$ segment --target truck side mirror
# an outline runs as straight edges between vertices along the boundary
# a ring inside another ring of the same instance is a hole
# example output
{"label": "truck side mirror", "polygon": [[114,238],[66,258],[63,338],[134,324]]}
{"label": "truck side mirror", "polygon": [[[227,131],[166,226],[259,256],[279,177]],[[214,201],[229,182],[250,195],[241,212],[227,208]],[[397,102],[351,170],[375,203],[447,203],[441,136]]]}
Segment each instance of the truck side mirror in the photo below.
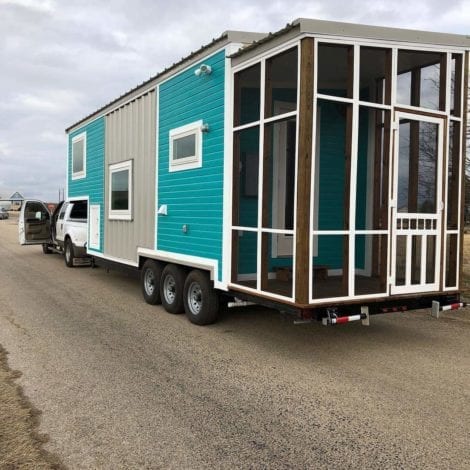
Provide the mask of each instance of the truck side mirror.
{"label": "truck side mirror", "polygon": [[35,214],[35,218],[40,221],[41,219],[42,221],[42,215],[41,211],[37,211]]}

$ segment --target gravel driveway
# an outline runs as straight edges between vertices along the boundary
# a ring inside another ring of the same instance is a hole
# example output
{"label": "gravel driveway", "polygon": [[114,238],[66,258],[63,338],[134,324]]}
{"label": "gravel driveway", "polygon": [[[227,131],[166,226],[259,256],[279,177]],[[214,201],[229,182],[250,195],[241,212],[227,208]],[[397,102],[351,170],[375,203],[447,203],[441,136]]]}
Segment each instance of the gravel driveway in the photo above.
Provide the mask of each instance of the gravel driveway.
{"label": "gravel driveway", "polygon": [[213,326],[195,327],[182,316],[175,316],[143,303],[138,282],[120,273],[88,268],[66,268],[60,255],[43,255],[40,247],[20,247],[17,242],[15,219],[0,222],[0,342],[9,352],[10,367],[24,372],[20,382],[33,404],[43,412],[40,431],[51,435],[47,448],[58,455],[71,468],[344,468],[470,468],[470,312],[466,310],[444,314],[438,321],[424,311],[390,314],[372,318],[370,328],[355,324],[327,328],[317,324],[295,326],[273,311],[257,308],[232,310]]}

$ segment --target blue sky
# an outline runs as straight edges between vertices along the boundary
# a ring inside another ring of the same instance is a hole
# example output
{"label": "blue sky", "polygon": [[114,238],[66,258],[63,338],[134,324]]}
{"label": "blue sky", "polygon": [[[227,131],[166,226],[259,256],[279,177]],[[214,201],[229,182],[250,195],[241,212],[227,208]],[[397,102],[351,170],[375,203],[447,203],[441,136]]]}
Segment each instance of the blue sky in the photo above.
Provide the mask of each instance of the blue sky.
{"label": "blue sky", "polygon": [[55,201],[58,197],[58,189],[65,187],[66,142],[64,129],[117,96],[145,80],[229,29],[263,32],[276,31],[297,17],[303,17],[466,34],[470,34],[470,2],[450,0],[407,1],[397,0],[393,1],[293,0],[288,2],[259,0],[203,2],[198,0],[189,1],[111,0],[106,1],[0,0],[0,125],[0,199],[18,190],[26,196]]}

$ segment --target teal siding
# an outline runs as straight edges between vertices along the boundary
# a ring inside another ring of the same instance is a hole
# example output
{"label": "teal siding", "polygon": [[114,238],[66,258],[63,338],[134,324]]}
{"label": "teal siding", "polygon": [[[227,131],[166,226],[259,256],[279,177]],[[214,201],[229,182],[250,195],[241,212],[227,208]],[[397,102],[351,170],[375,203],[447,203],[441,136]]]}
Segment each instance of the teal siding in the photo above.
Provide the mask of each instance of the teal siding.
{"label": "teal siding", "polygon": [[[223,197],[224,151],[224,93],[225,71],[225,50],[207,58],[186,71],[174,77],[160,86],[159,104],[158,155],[158,205],[168,204],[168,216],[158,216],[156,249],[160,250],[218,260],[219,264],[218,280],[222,277]],[[201,119],[210,126],[209,132],[202,134],[202,167],[169,173],[169,131]],[[202,62],[212,67],[212,74],[196,77],[194,72]],[[182,225],[187,225],[188,232],[183,234]]]}
{"label": "teal siding", "polygon": [[[104,116],[69,134],[68,147],[68,166],[69,170],[68,179],[68,197],[75,197],[88,196],[89,200],[89,204],[99,204],[101,209],[100,212],[100,250],[94,250],[102,253],[104,250],[104,186],[105,182],[104,175],[104,159],[105,125]],[[86,132],[86,177],[82,179],[72,180],[71,176],[72,172],[72,139],[83,132]]]}

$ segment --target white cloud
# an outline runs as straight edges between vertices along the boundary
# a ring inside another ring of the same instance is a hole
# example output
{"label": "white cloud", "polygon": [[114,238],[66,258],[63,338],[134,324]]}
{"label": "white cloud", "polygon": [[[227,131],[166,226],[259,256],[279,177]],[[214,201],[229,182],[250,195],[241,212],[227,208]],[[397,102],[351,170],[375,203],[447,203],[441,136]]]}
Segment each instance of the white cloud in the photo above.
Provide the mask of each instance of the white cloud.
{"label": "white cloud", "polygon": [[11,153],[8,143],[0,141],[0,160],[1,162],[1,157],[8,157]]}
{"label": "white cloud", "polygon": [[228,29],[269,32],[278,30],[297,17],[310,17],[327,20],[348,21],[388,26],[409,27],[465,34],[470,30],[470,2],[458,0],[385,1],[343,0],[254,0],[250,2],[222,0],[209,4],[200,0],[132,0],[61,2],[50,0],[0,0],[1,35],[0,48],[0,87],[2,94],[0,101],[0,153],[2,178],[4,183],[29,195],[50,199],[56,197],[58,188],[65,186],[65,166],[66,144],[63,132],[65,128],[183,57]]}
{"label": "white cloud", "polygon": [[23,7],[28,9],[35,10],[42,12],[53,12],[55,9],[55,2],[51,0],[0,0],[0,5],[10,5]]}

